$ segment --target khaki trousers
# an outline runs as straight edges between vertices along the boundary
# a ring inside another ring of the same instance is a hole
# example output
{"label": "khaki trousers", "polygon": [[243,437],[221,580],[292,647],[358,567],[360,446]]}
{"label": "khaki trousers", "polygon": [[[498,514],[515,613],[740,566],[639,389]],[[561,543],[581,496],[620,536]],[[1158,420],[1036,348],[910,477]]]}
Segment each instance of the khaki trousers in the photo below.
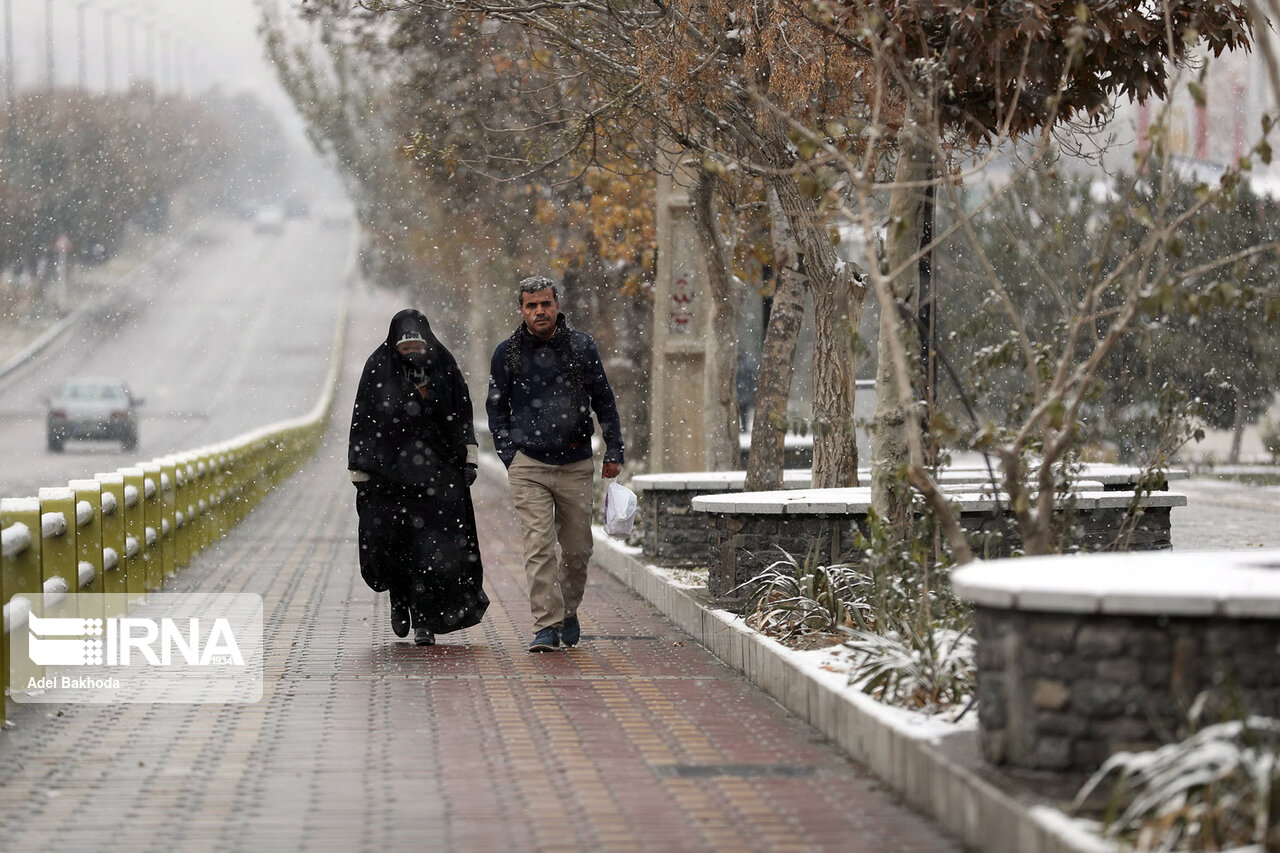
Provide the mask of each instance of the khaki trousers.
{"label": "khaki trousers", "polygon": [[[524,561],[535,633],[545,628],[559,626],[566,616],[575,615],[583,597],[586,583],[587,567],[593,546],[591,527],[594,463],[593,458],[562,465],[541,463],[518,451],[507,471],[513,502],[521,526]],[[556,544],[560,547],[560,560],[556,559]]]}

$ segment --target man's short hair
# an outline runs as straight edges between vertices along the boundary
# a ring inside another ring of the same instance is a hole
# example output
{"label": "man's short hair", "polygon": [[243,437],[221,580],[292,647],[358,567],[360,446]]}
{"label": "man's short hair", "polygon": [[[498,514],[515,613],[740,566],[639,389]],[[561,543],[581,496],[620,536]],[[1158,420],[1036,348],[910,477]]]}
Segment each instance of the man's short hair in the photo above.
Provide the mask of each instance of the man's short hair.
{"label": "man's short hair", "polygon": [[517,300],[519,305],[523,306],[523,295],[527,293],[534,293],[548,288],[552,290],[554,301],[559,302],[560,297],[559,286],[550,279],[544,276],[530,276],[521,280],[518,285]]}

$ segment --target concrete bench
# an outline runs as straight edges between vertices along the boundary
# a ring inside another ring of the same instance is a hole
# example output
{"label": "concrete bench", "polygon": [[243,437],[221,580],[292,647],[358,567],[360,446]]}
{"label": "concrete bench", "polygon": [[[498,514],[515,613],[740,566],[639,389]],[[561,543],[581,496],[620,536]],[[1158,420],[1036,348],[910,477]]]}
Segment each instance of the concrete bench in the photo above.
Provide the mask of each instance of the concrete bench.
{"label": "concrete bench", "polygon": [[985,760],[1017,770],[1077,776],[1090,773],[1116,751],[1154,748],[1185,727],[1187,710],[1202,691],[1211,691],[1213,701],[1207,721],[1239,699],[1246,713],[1280,717],[1280,671],[1275,658],[1280,645],[1280,551],[1093,554],[975,562],[952,572],[952,590],[974,603],[981,746]]}

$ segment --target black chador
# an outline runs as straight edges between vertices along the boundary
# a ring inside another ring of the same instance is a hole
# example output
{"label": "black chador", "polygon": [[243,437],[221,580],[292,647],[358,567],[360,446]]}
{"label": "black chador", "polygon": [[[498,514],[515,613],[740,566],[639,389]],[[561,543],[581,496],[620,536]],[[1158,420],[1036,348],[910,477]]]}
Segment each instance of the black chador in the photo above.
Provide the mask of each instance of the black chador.
{"label": "black chador", "polygon": [[490,602],[482,589],[482,569],[474,512],[468,486],[473,476],[475,436],[471,401],[464,378],[452,354],[436,339],[424,314],[407,308],[395,314],[386,340],[367,358],[357,391],[349,439],[349,465],[358,493],[360,567],[363,578],[374,591],[390,590],[395,633],[404,636],[396,621],[411,617],[414,628],[441,634],[479,624]]}

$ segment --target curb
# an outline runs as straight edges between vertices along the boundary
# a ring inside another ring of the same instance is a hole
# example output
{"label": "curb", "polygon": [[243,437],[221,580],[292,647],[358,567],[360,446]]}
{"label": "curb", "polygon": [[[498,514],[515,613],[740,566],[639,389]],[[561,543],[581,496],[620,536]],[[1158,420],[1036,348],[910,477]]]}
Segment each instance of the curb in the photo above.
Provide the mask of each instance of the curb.
{"label": "curb", "polygon": [[4,379],[39,353],[70,328],[84,316],[84,307],[77,309],[55,322],[21,350],[9,358],[0,368],[0,379]]}
{"label": "curb", "polygon": [[824,680],[802,666],[787,647],[751,629],[733,614],[709,607],[691,589],[674,585],[658,570],[639,559],[642,552],[610,538],[594,526],[595,550],[591,561],[625,584],[727,665],[736,670],[863,765],[914,809],[933,819],[974,849],[1015,853],[1098,853],[1120,849],[1095,835],[1046,800],[1011,786],[979,758],[976,730],[929,724],[919,715],[886,706],[844,684],[843,674]]}

